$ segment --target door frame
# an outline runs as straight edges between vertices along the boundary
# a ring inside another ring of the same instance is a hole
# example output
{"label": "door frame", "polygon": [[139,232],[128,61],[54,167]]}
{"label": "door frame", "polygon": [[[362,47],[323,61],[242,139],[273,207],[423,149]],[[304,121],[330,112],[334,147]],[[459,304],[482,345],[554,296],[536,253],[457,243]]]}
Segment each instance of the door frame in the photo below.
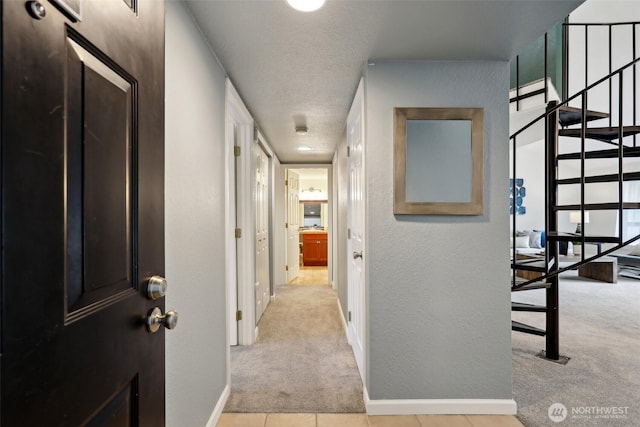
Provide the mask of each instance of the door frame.
{"label": "door frame", "polygon": [[[327,265],[329,282],[333,289],[337,289],[337,284],[334,279],[333,268],[334,257],[333,248],[334,250],[333,242],[335,233],[333,220],[334,216],[334,212],[333,208],[334,204],[333,177],[333,165],[330,163],[318,163],[310,164],[289,163],[281,165],[285,168],[285,177],[288,169],[326,169],[327,173],[327,211],[328,215],[327,222],[328,226],[327,235],[328,240],[327,247],[328,255]],[[286,236],[286,230],[283,225],[278,232]],[[280,185],[280,191],[285,191],[285,201],[286,199],[286,185]],[[286,253],[287,249],[286,243],[284,248],[285,254],[285,260],[288,258]],[[285,215],[286,218],[286,210]]]}
{"label": "door frame", "polygon": [[[247,307],[247,282],[249,289],[253,289],[253,280],[255,273],[254,239],[251,233],[252,228],[251,203],[251,146],[254,134],[254,120],[230,80],[227,77],[226,84],[225,151],[225,245],[226,261],[227,329],[229,345],[253,344],[254,330],[251,325],[254,310]],[[235,228],[242,229],[244,238],[235,239]],[[235,151],[236,139],[242,155],[236,158]],[[243,312],[242,320],[236,320],[236,314],[238,310]]]}
{"label": "door frame", "polygon": [[[275,185],[277,174],[276,167],[279,163],[273,150],[262,133],[257,130],[254,120],[231,81],[227,77],[226,84],[225,153],[225,244],[226,259],[227,331],[229,345],[252,345],[257,338],[258,330],[256,323],[255,302],[256,252],[255,225],[256,217],[255,168],[254,149],[262,149],[269,159],[268,166],[268,173],[270,181],[269,198],[269,241],[270,257],[269,261],[270,291],[270,300],[273,296],[274,264],[274,234],[276,217],[274,213],[275,201]],[[241,228],[242,237],[235,238],[235,228]],[[236,320],[236,311],[242,312],[242,320]],[[240,156],[235,156],[235,144],[240,148]],[[230,363],[230,351],[227,362]]]}
{"label": "door frame", "polygon": [[[363,223],[362,250],[364,255],[362,259],[362,270],[360,292],[356,292],[354,288],[351,258],[351,244],[347,241],[347,259],[341,261],[346,262],[345,267],[347,271],[347,311],[351,312],[355,299],[359,302],[361,308],[360,319],[362,328],[361,332],[353,329],[349,320],[347,324],[347,338],[352,350],[357,346],[353,345],[360,339],[362,346],[362,354],[354,354],[361,377],[366,387],[368,336],[367,326],[368,322],[367,286],[368,280],[367,231],[366,208],[361,219]],[[363,152],[361,161],[363,184],[363,202],[366,207],[367,187],[366,172],[366,137],[365,95],[364,80],[361,79],[352,103],[347,119],[346,132],[349,132],[349,127],[355,116],[360,115],[360,128]],[[351,149],[349,137],[346,134],[347,142],[346,176],[347,190],[347,227],[351,226],[350,218],[351,214],[350,175],[350,161],[349,153]]]}
{"label": "door frame", "polygon": [[[274,163],[275,153],[269,145],[261,132],[258,129],[255,133],[255,139],[253,148],[257,150],[262,150],[265,154],[267,158],[268,192],[268,217],[267,221],[268,225],[268,242],[267,246],[269,251],[269,259],[268,263],[269,269],[269,296],[268,300],[264,302],[266,308],[274,296],[274,278],[275,270],[273,249],[275,245],[273,231],[275,228],[275,197],[274,184],[276,181],[276,169]],[[254,224],[255,224],[256,207],[255,203],[256,197],[255,191],[252,197],[253,204]],[[253,192],[255,189],[255,167],[252,167],[253,175]],[[258,331],[257,324],[255,334],[257,339]],[[255,299],[252,304],[255,308]]]}

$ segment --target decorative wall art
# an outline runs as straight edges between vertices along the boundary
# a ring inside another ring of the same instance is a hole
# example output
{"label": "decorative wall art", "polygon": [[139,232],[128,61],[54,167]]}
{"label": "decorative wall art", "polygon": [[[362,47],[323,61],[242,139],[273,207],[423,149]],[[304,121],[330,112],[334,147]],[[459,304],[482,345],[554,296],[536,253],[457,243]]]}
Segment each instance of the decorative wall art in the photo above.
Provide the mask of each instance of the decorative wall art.
{"label": "decorative wall art", "polygon": [[514,179],[509,179],[509,201],[510,215],[513,215],[515,210],[516,215],[521,215],[526,214],[526,208],[524,205],[524,198],[526,195],[526,188],[524,185],[524,178],[518,178]]}

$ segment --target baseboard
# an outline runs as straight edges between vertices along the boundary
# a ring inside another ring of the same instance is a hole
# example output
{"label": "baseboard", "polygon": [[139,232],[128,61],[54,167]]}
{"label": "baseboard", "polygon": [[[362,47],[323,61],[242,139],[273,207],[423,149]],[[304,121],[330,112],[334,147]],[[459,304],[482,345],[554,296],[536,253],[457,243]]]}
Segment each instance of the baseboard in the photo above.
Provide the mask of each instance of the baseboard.
{"label": "baseboard", "polygon": [[339,315],[342,324],[346,335],[348,336],[348,327],[346,322],[344,316],[340,302],[341,301],[337,298],[336,297],[336,302],[338,307]]}
{"label": "baseboard", "polygon": [[433,415],[516,415],[517,411],[517,403],[512,399],[401,399],[393,400],[389,399],[379,400],[370,400],[368,393],[367,388],[363,386],[363,395],[365,403],[366,411],[368,415],[412,415],[416,414]]}
{"label": "baseboard", "polygon": [[223,410],[230,395],[230,386],[227,384],[224,389],[205,427],[215,427],[217,424],[222,414]]}

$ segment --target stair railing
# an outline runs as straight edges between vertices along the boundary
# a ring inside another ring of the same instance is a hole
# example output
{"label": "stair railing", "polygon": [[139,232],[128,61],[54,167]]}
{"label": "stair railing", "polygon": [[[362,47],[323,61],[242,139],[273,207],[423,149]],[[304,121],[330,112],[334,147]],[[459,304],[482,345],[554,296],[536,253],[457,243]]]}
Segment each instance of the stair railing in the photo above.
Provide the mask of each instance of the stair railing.
{"label": "stair railing", "polygon": [[[609,83],[614,78],[619,78],[619,87],[623,89],[624,81],[623,73],[631,68],[635,68],[640,61],[639,57],[606,76],[591,84],[583,90],[575,94],[563,102],[549,107],[546,112],[542,114],[513,134],[510,138],[512,149],[512,175],[515,179],[517,172],[517,138],[529,129],[544,120],[548,129],[549,122],[557,121],[558,112],[563,107],[568,106],[572,101],[581,98],[582,110],[580,122],[580,150],[579,155],[581,176],[579,178],[581,203],[577,205],[570,205],[566,210],[580,211],[583,219],[585,210],[584,206],[585,190],[585,168],[584,163],[587,151],[585,150],[587,115],[586,101],[588,92],[605,82]],[[580,261],[571,264],[548,273],[538,278],[522,282],[517,282],[514,269],[512,286],[514,290],[549,278],[566,271],[574,269],[580,266],[609,254],[623,247],[640,239],[640,234],[625,241],[622,240],[622,226],[616,238],[599,236],[585,236],[584,227],[579,235],[569,235],[559,236],[549,235],[550,229],[547,218],[544,230],[548,233],[547,242],[553,241],[559,238],[567,241],[572,240],[584,242],[601,242],[605,240],[616,245],[597,254],[587,257],[583,251]],[[623,119],[624,115],[623,104],[624,98],[619,95],[618,106],[619,112],[618,135],[618,143],[613,143],[618,149],[618,200],[619,224],[622,224],[622,212],[624,208],[622,189],[624,178],[623,168],[625,155],[625,147],[631,147],[624,145]],[[516,217],[515,212],[512,218],[512,237],[515,242],[516,232]],[[551,144],[556,143],[545,134],[545,151],[549,150]],[[557,165],[555,158],[555,150],[550,150],[554,153],[547,153],[546,158],[552,157],[551,164]],[[512,258],[515,264],[517,249],[514,244],[512,250]],[[547,266],[556,262],[552,259],[546,259]],[[634,97],[633,107],[635,113],[637,106],[637,101]],[[515,197],[515,189],[511,189],[512,197]],[[556,175],[551,170],[547,175]],[[551,208],[547,206],[547,213]],[[632,147],[636,149],[635,142]]]}
{"label": "stair railing", "polygon": [[[640,132],[638,117],[637,67],[639,59],[636,35],[640,22],[602,24],[598,23],[570,23],[565,19],[562,32],[562,103],[548,102],[547,111],[513,134],[510,139],[512,147],[512,175],[514,182],[517,175],[517,138],[535,125],[544,122],[545,178],[545,223],[546,241],[543,267],[524,264],[517,259],[516,237],[517,221],[515,185],[510,189],[514,201],[512,221],[512,291],[519,291],[546,288],[546,306],[537,306],[512,302],[512,310],[542,312],[546,313],[546,330],[512,321],[512,330],[546,336],[546,351],[541,352],[541,357],[561,362],[559,351],[559,274],[596,260],[640,239],[640,234],[624,241],[624,209],[640,209],[640,202],[630,203],[624,200],[623,183],[628,180],[640,180],[640,172],[627,173],[624,169],[626,157],[640,157],[636,134]],[[584,88],[569,98],[569,35],[574,36],[574,28],[579,35],[580,27],[584,32]],[[608,58],[608,74],[589,85],[589,35],[599,31],[603,26],[608,34],[608,44],[606,53],[598,55],[599,62],[604,55]],[[585,232],[585,213],[587,208],[593,210],[617,210],[618,236],[588,236]],[[588,242],[609,243],[614,246],[601,251],[601,243],[597,254],[588,257],[584,249],[578,261],[561,267],[559,261],[559,243],[565,241],[567,246],[570,241],[578,241],[583,245]],[[614,71],[613,44],[614,28],[630,28],[633,60]],[[617,203],[585,204],[585,185],[598,182],[617,182]],[[509,100],[516,103],[516,111],[520,111],[520,100],[544,93],[545,105],[548,101],[548,35],[544,34],[544,89],[521,95],[520,68],[519,55],[516,59],[516,98]],[[558,228],[558,214],[560,210],[579,210],[583,226],[579,233],[559,233]],[[617,159],[617,174],[585,175],[585,160],[593,158],[604,158]],[[606,113],[589,112],[589,93],[600,85],[608,83],[609,104]],[[632,112],[633,122],[629,135],[633,135],[632,145],[624,144],[630,126],[625,126],[625,78],[624,73],[632,70]],[[565,184],[580,184],[580,203],[571,205],[558,205],[558,188]],[[559,168],[562,160],[579,160],[579,177],[560,179]],[[560,136],[578,137],[580,141],[580,150],[576,153],[558,153]],[[618,149],[602,150],[596,153],[587,150],[587,138],[611,144]],[[608,118],[608,127],[598,131],[588,126],[588,122]],[[517,279],[518,270],[536,271],[539,276],[529,280]],[[615,89],[618,95],[616,112],[613,94]],[[570,120],[563,122],[561,116],[567,117],[567,113],[573,114]],[[605,137],[598,137],[598,132],[610,133]],[[579,106],[569,106],[575,100],[579,100]],[[617,113],[617,125],[614,126],[614,113]],[[581,127],[576,129],[570,127],[577,124]]]}
{"label": "stair railing", "polygon": [[[608,71],[609,75],[614,74],[613,63],[614,29],[629,29],[631,36],[631,49],[632,58],[638,58],[637,34],[640,27],[640,22],[600,23],[573,23],[566,20],[563,24],[565,39],[565,63],[563,75],[563,99],[567,98],[569,87],[568,75],[571,64],[568,58],[567,44],[570,31],[574,29],[578,30],[582,29],[584,33],[583,41],[584,45],[584,82],[586,87],[589,81],[589,35],[596,31],[604,29],[607,36],[608,46],[605,55],[598,55],[598,60],[601,60],[603,56],[606,56],[608,63]],[[637,79],[635,71],[633,74],[633,93],[637,93]],[[637,125],[637,105],[634,103],[633,115],[634,119],[633,125]],[[613,100],[610,96],[609,111],[613,110]],[[613,82],[609,81],[609,93],[613,92]],[[633,140],[636,147],[637,138],[634,134]],[[610,127],[614,117],[610,116]]]}

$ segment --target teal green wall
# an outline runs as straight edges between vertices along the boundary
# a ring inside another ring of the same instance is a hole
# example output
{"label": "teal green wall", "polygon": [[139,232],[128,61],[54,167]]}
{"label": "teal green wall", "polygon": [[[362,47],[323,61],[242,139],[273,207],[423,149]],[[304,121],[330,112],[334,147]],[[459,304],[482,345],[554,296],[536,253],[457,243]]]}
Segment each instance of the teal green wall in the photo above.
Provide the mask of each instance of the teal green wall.
{"label": "teal green wall", "polygon": [[[541,36],[519,55],[519,85],[521,86],[544,77],[544,36]],[[549,76],[558,93],[562,95],[562,28],[563,21],[559,21],[553,28],[548,31],[547,66]],[[514,58],[510,64],[510,88],[516,88],[516,59]]]}

